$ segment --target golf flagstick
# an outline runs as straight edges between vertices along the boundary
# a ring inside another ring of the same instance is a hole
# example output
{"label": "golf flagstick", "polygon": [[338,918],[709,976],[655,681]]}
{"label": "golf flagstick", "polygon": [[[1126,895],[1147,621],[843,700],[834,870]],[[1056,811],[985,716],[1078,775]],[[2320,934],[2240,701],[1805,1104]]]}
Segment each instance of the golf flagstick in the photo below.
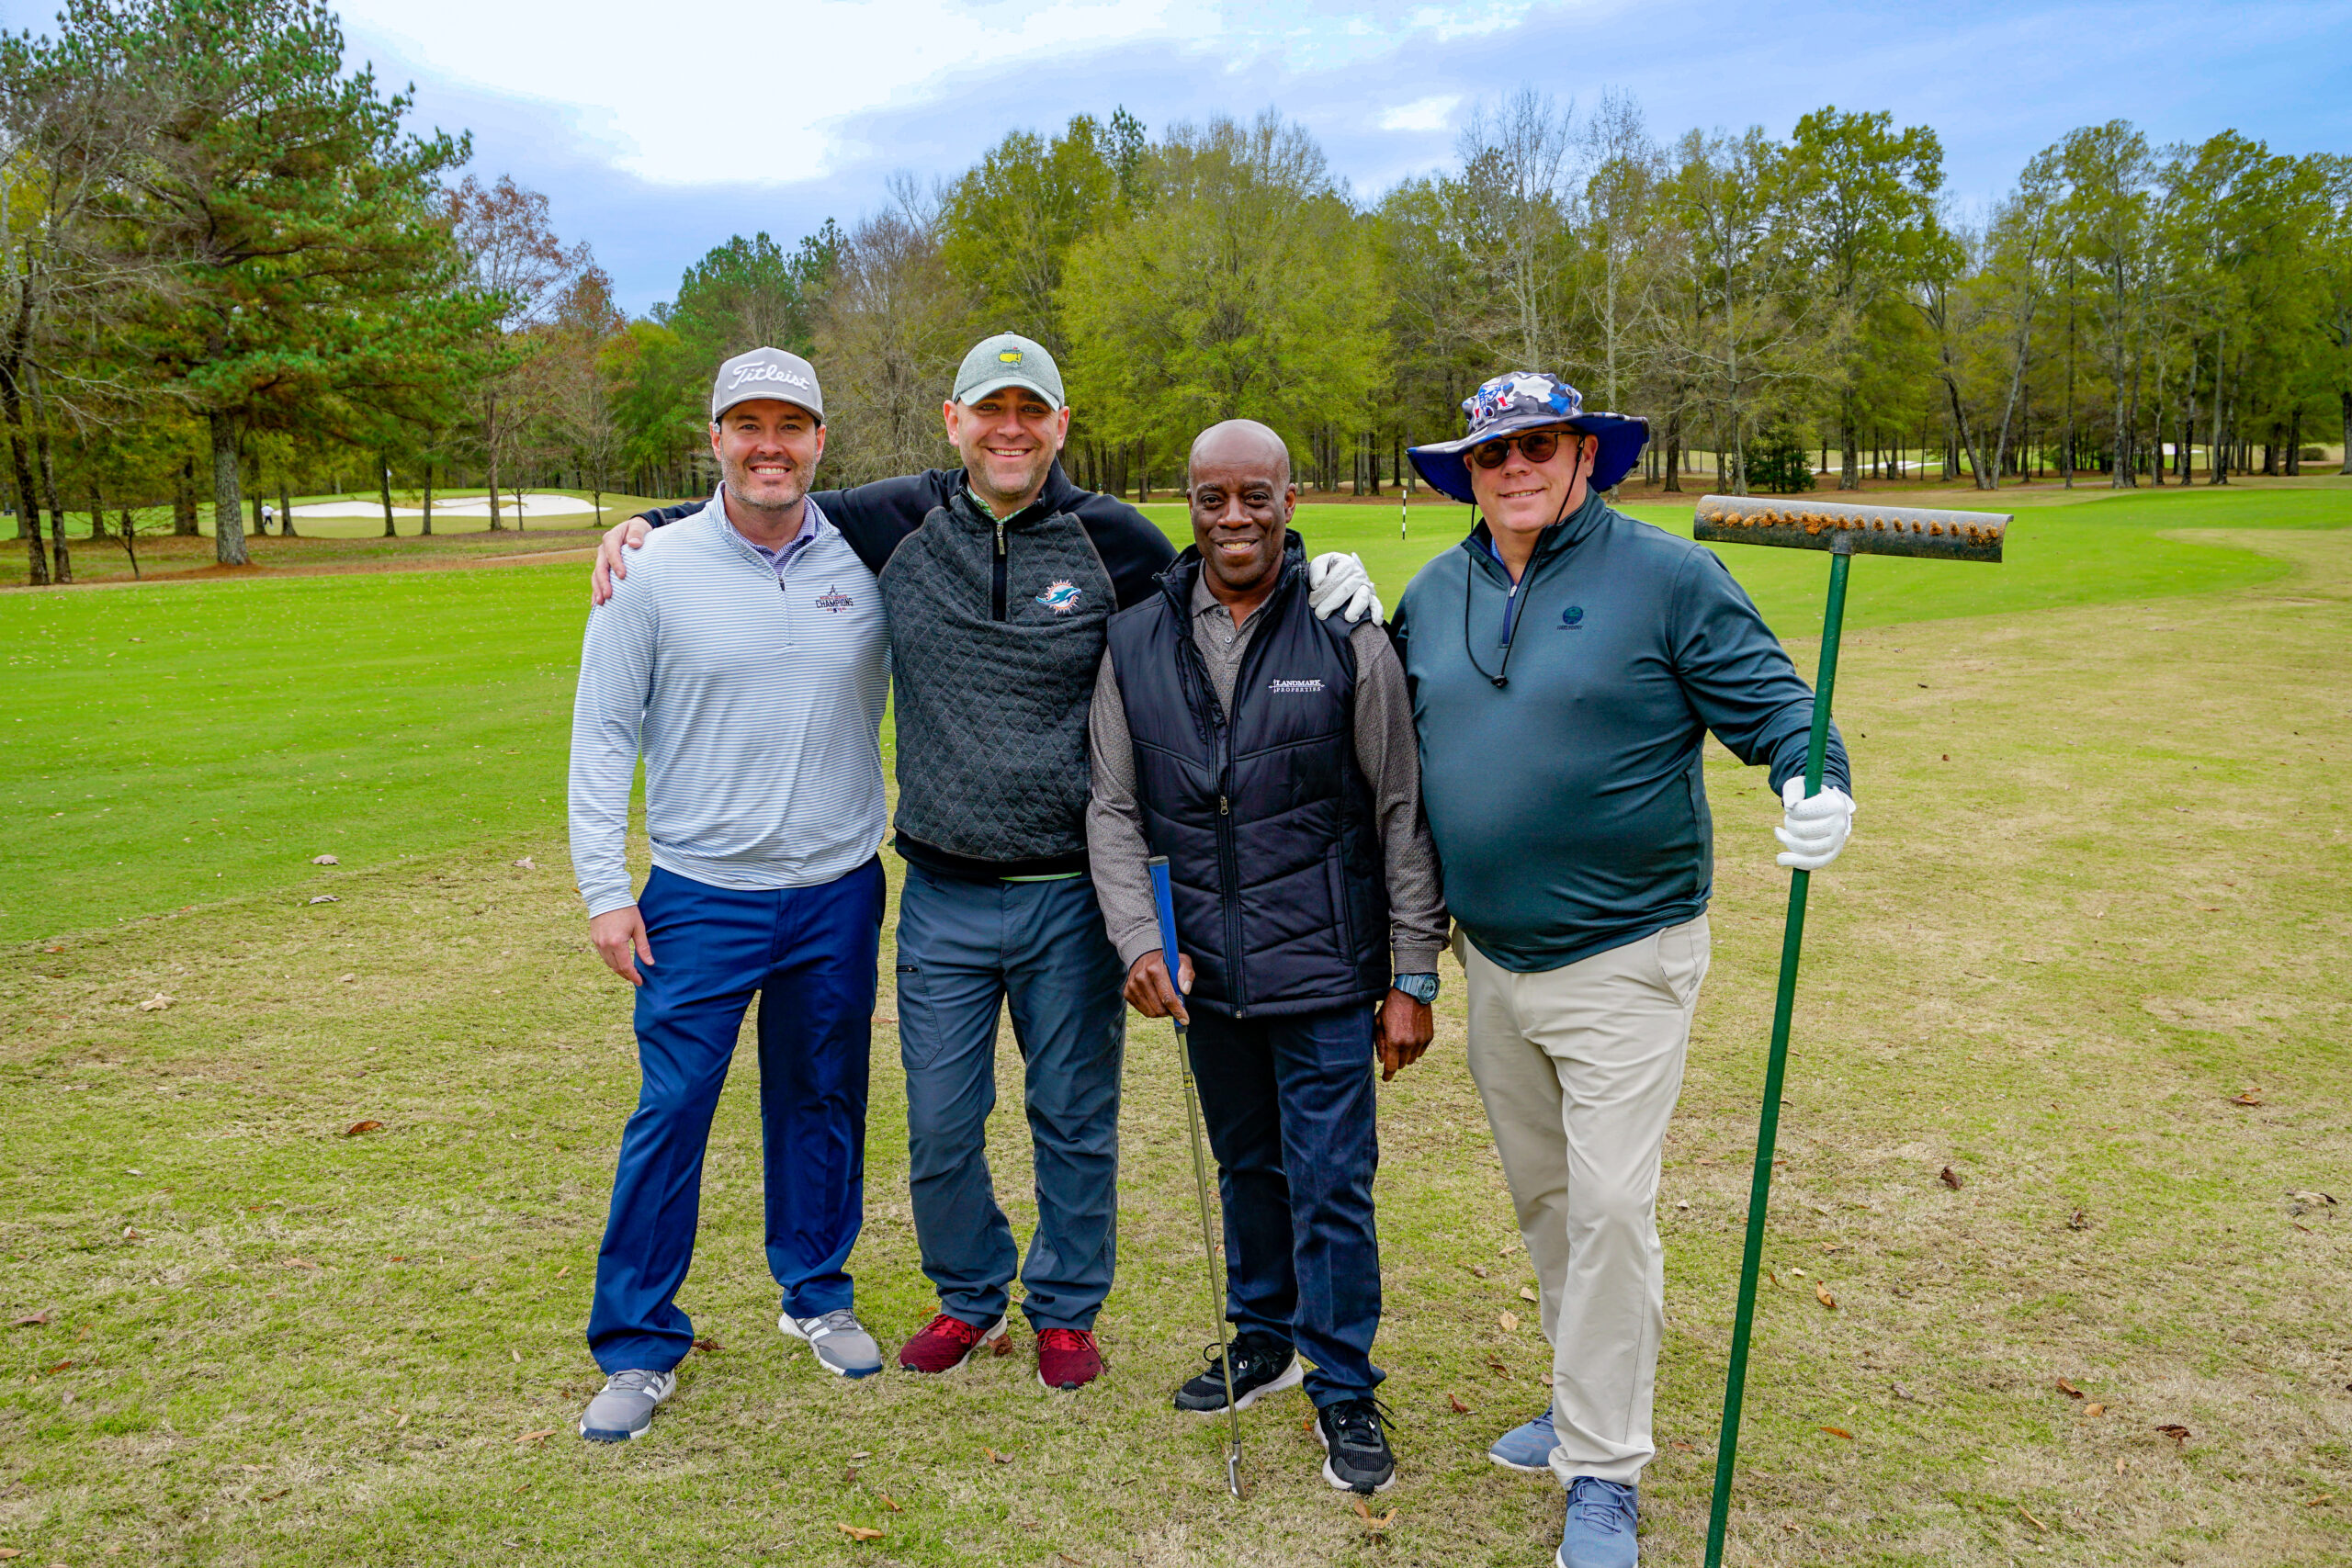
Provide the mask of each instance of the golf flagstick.
{"label": "golf flagstick", "polygon": [[[1820,794],[1851,557],[1859,553],[1999,564],[2011,515],[1968,511],[1875,506],[1862,503],[1706,495],[1697,504],[1692,537],[1703,543],[1736,543],[1831,552],[1831,566],[1805,776],[1805,796]],[[1791,876],[1781,961],[1759,1121],[1736,1311],[1729,1359],[1705,1559],[1707,1568],[1721,1568],[1733,1480],[1810,874],[1795,867]]]}
{"label": "golf flagstick", "polygon": [[[1185,1023],[1171,1017],[1188,1124],[1203,1240],[1211,1292],[1211,1325],[1217,1345],[1227,1400],[1230,1437],[1227,1462],[1228,1490],[1237,1499],[1242,1496],[1238,1470],[1240,1449],[1240,1429],[1224,1314],[1226,1286],[1211,1222],[1201,1111],[1190,1060]],[[1161,951],[1172,987],[1177,984],[1180,968],[1168,859],[1154,855],[1148,860],[1161,942]]]}

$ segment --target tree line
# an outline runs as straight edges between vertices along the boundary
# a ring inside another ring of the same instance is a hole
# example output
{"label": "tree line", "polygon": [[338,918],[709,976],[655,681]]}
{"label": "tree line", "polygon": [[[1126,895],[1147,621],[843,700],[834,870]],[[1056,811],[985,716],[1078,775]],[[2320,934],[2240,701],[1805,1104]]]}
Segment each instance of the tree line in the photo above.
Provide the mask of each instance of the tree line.
{"label": "tree line", "polygon": [[1825,107],[1777,140],[1757,128],[1654,138],[1635,100],[1613,91],[1583,107],[1527,87],[1472,114],[1449,165],[1364,198],[1336,175],[1310,133],[1273,111],[1150,130],[1123,109],[1005,136],[953,180],[892,179],[876,210],[797,240],[736,236],[687,268],[673,299],[630,319],[585,245],[560,240],[542,195],[469,174],[465,134],[406,130],[412,101],[346,64],[339,24],[318,0],[69,0],[52,36],[0,38],[0,474],[36,582],[71,580],[69,511],[130,545],[136,511],[169,502],[175,531],[193,534],[209,491],[218,560],[239,565],[270,491],[289,530],[291,489],[375,488],[393,532],[392,495],[458,484],[515,493],[530,483],[677,496],[710,483],[703,399],[720,358],[763,343],[811,355],[828,387],[829,478],[852,481],[944,461],[937,407],[963,349],[988,332],[1021,331],[1052,348],[1079,395],[1068,461],[1082,484],[1143,498],[1180,483],[1184,445],[1205,422],[1247,414],[1283,433],[1309,485],[1371,494],[1409,478],[1402,448],[1459,429],[1459,400],[1502,367],[1560,369],[1599,406],[1648,416],[1655,437],[1640,478],[1675,491],[1702,453],[1729,491],[1966,476],[1981,488],[2046,474],[2121,487],[2300,471],[2320,431],[2352,435],[2352,158],[2278,153],[2233,131],[2163,148],[2122,120],[2081,129],[2034,156],[1988,211],[1964,213],[1948,193],[1935,130]]}

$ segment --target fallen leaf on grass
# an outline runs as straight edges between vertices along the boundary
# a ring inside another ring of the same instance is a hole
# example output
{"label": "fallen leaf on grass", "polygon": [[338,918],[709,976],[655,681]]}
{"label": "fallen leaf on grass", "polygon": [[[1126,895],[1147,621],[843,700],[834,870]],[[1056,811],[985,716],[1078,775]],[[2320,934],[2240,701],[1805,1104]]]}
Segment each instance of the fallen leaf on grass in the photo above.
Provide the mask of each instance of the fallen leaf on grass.
{"label": "fallen leaf on grass", "polygon": [[1686,1441],[1677,1439],[1670,1442],[1669,1446],[1676,1450],[1686,1452],[1691,1452],[1695,1451],[1693,1445]]}
{"label": "fallen leaf on grass", "polygon": [[1537,1292],[1532,1287],[1521,1286],[1518,1292],[1521,1298],[1531,1303],[1536,1303],[1541,1301]]}
{"label": "fallen leaf on grass", "polygon": [[[1498,1360],[1490,1358],[1487,1365],[1496,1376],[1508,1379],[1512,1375],[1509,1368]],[[2351,1384],[2346,1388],[2352,1388]]]}
{"label": "fallen leaf on grass", "polygon": [[520,1364],[523,1359],[518,1348],[510,1347],[510,1355],[513,1361],[516,1364]]}
{"label": "fallen leaf on grass", "polygon": [[1816,1281],[1815,1291],[1815,1297],[1826,1309],[1836,1310],[1838,1303],[1836,1299],[1824,1284]]}
{"label": "fallen leaf on grass", "polygon": [[1898,1382],[1892,1382],[1890,1386],[1893,1392],[1896,1396],[1908,1402],[1917,1403],[1919,1398]]}
{"label": "fallen leaf on grass", "polygon": [[2156,1426],[2154,1430],[2158,1433],[2173,1439],[2177,1446],[2184,1446],[2187,1439],[2192,1435],[2189,1429],[2184,1426],[2177,1423],[2168,1423]]}
{"label": "fallen leaf on grass", "polygon": [[1009,1333],[1001,1336],[993,1342],[993,1356],[1000,1358],[1009,1356],[1015,1353],[1012,1337]]}
{"label": "fallen leaf on grass", "polygon": [[339,864],[338,857],[331,853],[324,853],[313,857],[311,863],[322,865],[334,865]]}
{"label": "fallen leaf on grass", "polygon": [[160,992],[152,998],[138,1004],[140,1011],[157,1011],[166,1009],[175,1003],[176,998]]}
{"label": "fallen leaf on grass", "polygon": [[44,1311],[40,1313],[18,1317],[11,1323],[10,1327],[36,1326],[47,1325],[51,1320],[50,1312]]}
{"label": "fallen leaf on grass", "polygon": [[1360,1497],[1354,1501],[1354,1507],[1367,1529],[1375,1531],[1386,1529],[1396,1517],[1396,1509],[1393,1507],[1385,1515],[1376,1516],[1373,1514],[1368,1505]]}
{"label": "fallen leaf on grass", "polygon": [[[1448,1400],[1453,1413],[1459,1415],[1471,1414],[1471,1407],[1463,1401],[1458,1394],[1449,1392]],[[62,1364],[70,1366],[72,1362]]]}
{"label": "fallen leaf on grass", "polygon": [[1300,1430],[1311,1433],[1315,1428],[1317,1421],[1316,1416],[1311,1413],[1302,1418],[1300,1425]]}
{"label": "fallen leaf on grass", "polygon": [[268,1503],[283,1497],[290,1493],[290,1488],[283,1488],[259,1497],[255,1501],[262,1503]]}
{"label": "fallen leaf on grass", "polygon": [[344,1135],[347,1137],[362,1135],[368,1133],[381,1130],[384,1125],[379,1120],[368,1119],[356,1122],[349,1125],[345,1131]]}
{"label": "fallen leaf on grass", "polygon": [[526,855],[512,863],[514,867],[522,869],[536,869],[534,857]]}
{"label": "fallen leaf on grass", "polygon": [[1827,1435],[1845,1440],[1851,1441],[1854,1438],[1853,1433],[1844,1428],[1829,1426],[1821,1426],[1817,1429]]}
{"label": "fallen leaf on grass", "polygon": [[862,1541],[884,1539],[885,1532],[878,1529],[860,1527],[836,1521],[835,1528],[853,1540]]}
{"label": "fallen leaf on grass", "polygon": [[138,1232],[132,1227],[126,1224],[119,1238],[127,1241],[143,1239],[142,1234]]}
{"label": "fallen leaf on grass", "polygon": [[2056,1388],[2070,1398],[2080,1399],[2086,1397],[2081,1390],[2063,1377],[2056,1380]]}
{"label": "fallen leaf on grass", "polygon": [[2032,1514],[2020,1503],[2018,1506],[2018,1512],[2039,1530],[2044,1533],[2049,1533],[2050,1528]]}
{"label": "fallen leaf on grass", "polygon": [[517,1443],[537,1443],[557,1434],[560,1428],[545,1428],[532,1430],[520,1435],[514,1440]]}
{"label": "fallen leaf on grass", "polygon": [[1474,1276],[1481,1280],[1489,1279],[1489,1270],[1485,1265],[1473,1263],[1465,1266]]}
{"label": "fallen leaf on grass", "polygon": [[723,1345],[713,1337],[696,1337],[692,1343],[692,1349],[705,1353],[718,1353],[723,1349]]}
{"label": "fallen leaf on grass", "polygon": [[567,1265],[560,1269],[553,1279],[560,1280],[567,1276],[571,1270],[571,1266]]}
{"label": "fallen leaf on grass", "polygon": [[870,1450],[855,1450],[849,1455],[850,1460],[854,1461],[860,1461],[869,1459],[871,1455]]}
{"label": "fallen leaf on grass", "polygon": [[996,1464],[1008,1465],[1013,1462],[1012,1456],[1001,1453],[991,1448],[986,1448],[985,1451],[989,1460]]}
{"label": "fallen leaf on grass", "polygon": [[307,904],[312,906],[338,902],[339,898],[336,895],[322,895],[312,896],[307,900]]}
{"label": "fallen leaf on grass", "polygon": [[2126,1461],[2122,1456],[2118,1456],[2116,1462],[2116,1472],[2120,1477],[2126,1472]]}
{"label": "fallen leaf on grass", "polygon": [[2102,1403],[2096,1403],[2087,1404],[2084,1413],[2086,1416],[2094,1418],[2103,1416],[2107,1411],[2107,1406]]}
{"label": "fallen leaf on grass", "polygon": [[888,1510],[895,1513],[904,1511],[901,1506],[898,1503],[887,1493],[880,1495],[880,1500]]}
{"label": "fallen leaf on grass", "polygon": [[1948,1164],[1939,1172],[1939,1180],[1951,1190],[1958,1190],[1963,1186],[1963,1179]]}
{"label": "fallen leaf on grass", "polygon": [[2080,1231],[2087,1228],[2089,1223],[2086,1212],[2078,1208],[2072,1214],[2067,1222],[2067,1229]]}
{"label": "fallen leaf on grass", "polygon": [[1776,1274],[1770,1270],[1766,1270],[1763,1277],[1777,1289],[1781,1286]]}
{"label": "fallen leaf on grass", "polygon": [[2304,1506],[2308,1507],[2316,1507],[2324,1505],[2331,1501],[2334,1494],[2321,1494],[2306,1501]]}
{"label": "fallen leaf on grass", "polygon": [[64,1359],[47,1369],[46,1375],[54,1376],[77,1365],[76,1361],[73,1359]]}
{"label": "fallen leaf on grass", "polygon": [[1515,1332],[1520,1323],[1518,1316],[1512,1313],[1507,1311],[1499,1314],[1498,1321],[1500,1327],[1506,1332]]}
{"label": "fallen leaf on grass", "polygon": [[0,1547],[0,1560],[14,1559],[24,1555],[23,1550],[7,1547]]}
{"label": "fallen leaf on grass", "polygon": [[346,973],[337,977],[337,983],[356,983],[356,974]]}
{"label": "fallen leaf on grass", "polygon": [[2241,1106],[2256,1107],[2263,1103],[2259,1089],[2250,1089],[2233,1098],[2232,1103]]}

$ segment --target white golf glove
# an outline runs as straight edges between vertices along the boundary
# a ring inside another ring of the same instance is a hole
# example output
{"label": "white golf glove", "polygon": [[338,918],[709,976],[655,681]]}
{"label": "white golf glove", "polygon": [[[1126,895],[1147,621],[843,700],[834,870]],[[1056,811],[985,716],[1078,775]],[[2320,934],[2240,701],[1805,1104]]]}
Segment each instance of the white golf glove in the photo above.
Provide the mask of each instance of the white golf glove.
{"label": "white golf glove", "polygon": [[1363,621],[1368,613],[1375,623],[1385,620],[1384,609],[1360,558],[1351,553],[1331,552],[1315,558],[1307,566],[1311,607],[1317,617],[1329,616],[1337,610],[1350,625]]}
{"label": "white golf glove", "polygon": [[1784,822],[1774,833],[1785,851],[1775,858],[1777,865],[1813,872],[1825,868],[1838,857],[1849,838],[1856,803],[1841,790],[1830,785],[1810,798],[1804,795],[1804,779],[1796,775],[1783,784]]}

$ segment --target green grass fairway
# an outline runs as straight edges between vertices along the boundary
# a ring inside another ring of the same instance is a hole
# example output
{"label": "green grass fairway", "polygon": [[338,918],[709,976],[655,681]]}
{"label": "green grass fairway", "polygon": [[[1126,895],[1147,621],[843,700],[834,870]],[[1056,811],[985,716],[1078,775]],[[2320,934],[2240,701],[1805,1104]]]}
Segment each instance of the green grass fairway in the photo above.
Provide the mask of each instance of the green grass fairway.
{"label": "green grass fairway", "polygon": [[[580,1340],[616,1145],[637,1090],[627,993],[588,953],[556,813],[582,574],[565,566],[0,597],[23,719],[4,755],[21,810],[1,886],[19,942],[0,1011],[0,1545],[28,1565],[793,1564],[1536,1567],[1557,1541],[1558,1489],[1487,1463],[1486,1443],[1540,1408],[1546,1360],[1502,1181],[1462,1057],[1460,973],[1450,964],[1431,1053],[1383,1094],[1384,1364],[1401,1477],[1369,1521],[1323,1484],[1295,1392],[1245,1415],[1246,1503],[1224,1495],[1221,1428],[1168,1408],[1206,1339],[1190,1167],[1165,1026],[1130,1020],[1117,1284],[1099,1325],[1111,1371],[1078,1396],[1039,1388],[1030,1337],[944,1379],[834,1380],[779,1337],[762,1256],[755,1099],[741,1082],[720,1106],[687,1305],[707,1339],[647,1440],[609,1449],[571,1435],[596,1378]],[[2325,1566],[2352,1561],[2352,707],[2337,669],[2352,634],[2352,534],[2273,515],[2263,496],[2053,508],[2009,568],[1954,567],[1914,599],[1973,614],[1884,626],[1893,562],[1863,562],[1838,698],[1863,803],[1852,848],[1815,884],[1734,1521],[1734,1564]],[[1783,895],[1762,781],[1714,750],[1715,946],[1659,1202],[1669,1292],[1644,1560],[1700,1561]],[[910,1229],[892,992],[877,1017],[860,1308],[891,1344],[933,1310]],[[1002,1043],[991,1157],[1018,1235],[1034,1219],[1017,1055]],[[1760,590],[1791,631],[1811,626],[1810,557]],[[2049,563],[2166,563],[2104,601]]]}
{"label": "green grass fairway", "polygon": [[[27,811],[29,827],[0,845],[0,931],[28,939],[240,895],[284,896],[332,878],[310,861],[334,852],[345,869],[378,866],[508,832],[548,833],[560,827],[571,687],[585,606],[585,559],[575,553],[544,564],[465,570],[243,576],[199,585],[0,594],[0,642],[29,700],[7,721],[0,784]],[[1871,558],[1857,567],[1849,624],[1859,626],[2240,588],[2276,578],[2283,561],[2230,544],[2168,537],[2178,527],[2313,528],[2352,522],[2352,488],[2185,491],[2021,511],[2000,568]],[[1300,526],[1313,548],[1359,548],[1392,607],[1419,564],[1458,540],[1467,509],[1418,506],[1411,539],[1396,541],[1393,512],[1329,503],[1301,508]],[[1817,631],[1826,562],[1818,553],[1730,547],[1723,555],[1784,636]],[[446,564],[441,551],[477,548],[481,533],[459,544],[408,540],[364,565]],[[380,541],[270,541],[288,551],[372,548]],[[1653,521],[1688,532],[1688,510],[1644,509]],[[1154,508],[1163,528],[1184,527],[1180,508]],[[576,547],[586,534],[546,538]]]}

